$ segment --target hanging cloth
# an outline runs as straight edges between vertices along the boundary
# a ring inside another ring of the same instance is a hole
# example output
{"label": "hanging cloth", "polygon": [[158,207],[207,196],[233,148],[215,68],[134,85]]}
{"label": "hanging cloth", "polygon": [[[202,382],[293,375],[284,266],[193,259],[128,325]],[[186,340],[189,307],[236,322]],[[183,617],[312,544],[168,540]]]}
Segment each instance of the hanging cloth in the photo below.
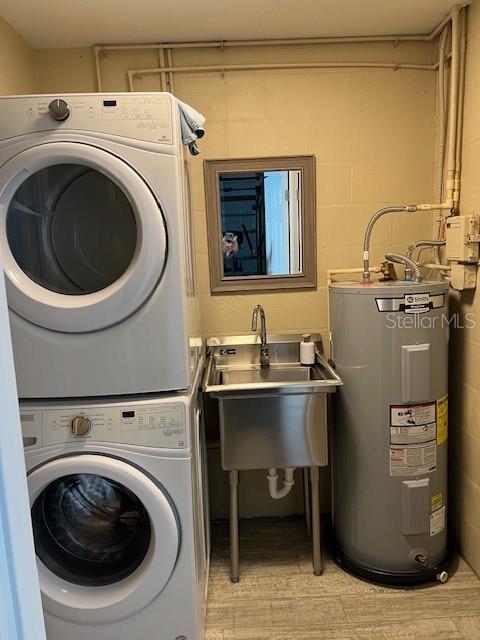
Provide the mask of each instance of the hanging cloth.
{"label": "hanging cloth", "polygon": [[187,145],[191,154],[197,156],[200,152],[196,144],[196,141],[204,136],[205,132],[203,126],[206,119],[203,115],[190,106],[180,100],[176,99],[179,107],[180,113],[181,131],[183,144]]}

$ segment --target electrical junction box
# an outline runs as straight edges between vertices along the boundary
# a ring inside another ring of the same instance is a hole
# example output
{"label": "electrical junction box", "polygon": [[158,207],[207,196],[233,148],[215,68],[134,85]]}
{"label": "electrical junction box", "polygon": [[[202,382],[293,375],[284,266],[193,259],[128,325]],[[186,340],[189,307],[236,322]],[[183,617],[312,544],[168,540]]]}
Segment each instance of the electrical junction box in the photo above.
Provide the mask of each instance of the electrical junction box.
{"label": "electrical junction box", "polygon": [[451,266],[450,281],[451,287],[456,290],[474,289],[476,285],[477,264],[457,264],[453,263]]}
{"label": "electrical junction box", "polygon": [[446,260],[449,261],[469,263],[477,263],[479,258],[480,222],[480,217],[475,214],[468,214],[470,215],[454,216],[447,218],[446,223]]}

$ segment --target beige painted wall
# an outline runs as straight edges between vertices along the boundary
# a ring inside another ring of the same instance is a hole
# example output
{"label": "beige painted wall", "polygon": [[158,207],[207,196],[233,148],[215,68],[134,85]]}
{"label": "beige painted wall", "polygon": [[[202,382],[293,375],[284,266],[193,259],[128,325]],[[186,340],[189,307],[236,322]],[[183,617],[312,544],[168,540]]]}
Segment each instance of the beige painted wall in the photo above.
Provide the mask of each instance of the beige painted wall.
{"label": "beige painted wall", "polygon": [[[200,144],[202,155],[192,159],[192,180],[199,286],[205,335],[249,331],[252,306],[258,302],[265,306],[269,331],[326,331],[326,268],[360,266],[362,234],[371,214],[386,203],[430,201],[432,197],[435,117],[435,78],[432,72],[360,69],[256,72],[176,75],[175,93],[207,116],[207,134]],[[202,163],[204,159],[286,155],[315,154],[317,163],[317,235],[318,291],[210,296]],[[180,65],[291,60],[349,60],[431,62],[435,52],[430,45],[410,44],[397,47],[385,45],[273,48],[175,53],[174,61]],[[85,49],[38,51],[38,72],[40,92],[96,91],[92,51]],[[264,472],[242,473],[241,515],[247,517],[302,512],[301,476],[292,495],[285,501],[269,500]],[[380,260],[387,249],[404,250],[409,240],[432,236],[432,219],[429,213],[386,218],[377,225],[373,238],[373,260]],[[126,69],[157,67],[157,52],[110,52],[101,62],[105,92],[127,90]],[[211,501],[213,517],[228,516],[228,486],[220,466],[218,448],[210,450]],[[136,81],[136,90],[159,90],[159,77],[149,76]],[[328,471],[322,474],[324,510],[329,509]]]}
{"label": "beige painted wall", "polygon": [[30,47],[10,25],[0,16],[0,95],[10,95],[30,93],[35,93],[37,89],[36,71],[35,62],[35,55],[33,51]]}
{"label": "beige painted wall", "polygon": [[[461,313],[463,318],[467,312],[475,314],[476,328],[453,331],[451,346],[451,371],[450,390],[451,400],[450,423],[450,443],[452,451],[452,483],[454,491],[455,521],[461,551],[478,574],[480,574],[480,292],[478,286],[476,291],[453,296],[453,310]],[[465,214],[473,212],[480,213],[480,90],[480,1],[476,0],[468,10],[468,37],[463,154],[463,170],[461,200],[461,212]]]}
{"label": "beige painted wall", "polygon": [[[427,71],[397,71],[372,69],[287,71],[176,75],[175,92],[182,99],[192,104],[207,116],[207,134],[201,142],[201,156],[192,160],[193,188],[197,254],[204,331],[207,335],[248,331],[252,306],[261,302],[266,310],[269,330],[327,331],[325,268],[359,266],[361,259],[361,237],[366,223],[372,212],[388,202],[427,201],[431,199],[434,149],[434,74]],[[317,160],[317,213],[318,291],[210,296],[202,163],[204,159],[313,153]],[[375,45],[340,45],[325,47],[260,48],[256,50],[192,51],[177,51],[173,60],[179,64],[192,64],[248,61],[309,60],[432,61],[433,49],[427,44]],[[92,53],[86,49],[48,50],[38,52],[40,92],[96,90]],[[403,249],[410,240],[431,236],[431,214],[418,214],[410,217],[394,216],[379,223],[373,238],[373,261],[380,260],[386,249]],[[157,66],[156,52],[109,52],[101,62],[105,91],[126,90],[126,69]],[[136,81],[136,90],[159,90],[159,77],[148,76]]]}

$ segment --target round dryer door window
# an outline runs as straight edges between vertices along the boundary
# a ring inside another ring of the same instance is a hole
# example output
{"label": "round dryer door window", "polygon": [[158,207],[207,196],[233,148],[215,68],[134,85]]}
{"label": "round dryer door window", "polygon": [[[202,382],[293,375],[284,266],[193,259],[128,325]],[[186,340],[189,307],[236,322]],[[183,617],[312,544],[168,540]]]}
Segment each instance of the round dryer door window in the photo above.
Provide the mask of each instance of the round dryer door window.
{"label": "round dryer door window", "polygon": [[160,205],[146,182],[125,162],[111,153],[86,144],[59,142],[40,145],[17,155],[0,169],[0,214],[2,218],[0,236],[10,306],[16,313],[33,323],[49,329],[73,333],[93,331],[116,324],[133,313],[147,300],[162,277],[167,255],[166,227]]}
{"label": "round dryer door window", "polygon": [[44,607],[52,614],[71,621],[85,622],[84,613],[88,610],[89,623],[104,623],[122,619],[135,613],[150,603],[165,587],[174,569],[179,551],[180,539],[176,514],[164,489],[146,474],[126,461],[101,455],[87,454],[55,459],[32,471],[28,477],[34,538]]}
{"label": "round dryer door window", "polygon": [[78,164],[60,164],[47,167],[36,172],[25,180],[16,191],[7,210],[6,226],[9,245],[15,259],[24,272],[35,282],[48,290],[67,295],[84,295],[102,290],[116,282],[131,264],[137,243],[137,226],[132,206],[122,189],[102,172],[87,166]]}

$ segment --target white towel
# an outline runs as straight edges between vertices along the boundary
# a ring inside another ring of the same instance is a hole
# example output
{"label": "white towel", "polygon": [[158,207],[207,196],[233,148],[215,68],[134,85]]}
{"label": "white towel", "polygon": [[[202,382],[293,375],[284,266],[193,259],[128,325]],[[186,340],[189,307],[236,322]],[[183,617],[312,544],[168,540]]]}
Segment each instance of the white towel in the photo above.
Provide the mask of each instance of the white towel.
{"label": "white towel", "polygon": [[187,145],[192,155],[198,155],[199,150],[196,144],[196,140],[203,137],[205,132],[203,126],[206,119],[203,115],[187,104],[177,99],[180,112],[180,116],[182,137],[183,144]]}

